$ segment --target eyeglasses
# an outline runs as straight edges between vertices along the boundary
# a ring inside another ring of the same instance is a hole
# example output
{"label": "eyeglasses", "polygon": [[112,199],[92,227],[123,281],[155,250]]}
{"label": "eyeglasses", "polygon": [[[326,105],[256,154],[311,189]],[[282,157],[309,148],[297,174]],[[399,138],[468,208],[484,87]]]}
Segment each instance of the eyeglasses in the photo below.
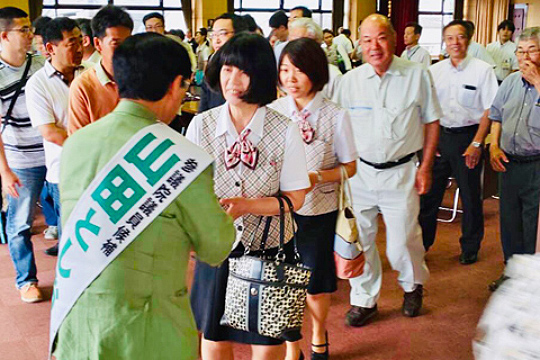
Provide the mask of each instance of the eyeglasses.
{"label": "eyeglasses", "polygon": [[157,25],[153,26],[145,26],[145,29],[148,30],[155,30],[162,29],[165,27],[162,25]]}
{"label": "eyeglasses", "polygon": [[225,37],[229,35],[230,34],[234,34],[234,31],[220,30],[218,31],[213,31],[209,33],[209,37],[212,38]]}
{"label": "eyeglasses", "polygon": [[22,27],[24,28],[12,29],[6,31],[8,32],[12,32],[14,31],[19,32],[26,35],[31,34],[33,34],[35,30],[35,28],[31,27]]}
{"label": "eyeglasses", "polygon": [[534,50],[525,51],[521,50],[516,50],[515,52],[516,56],[521,57],[527,54],[531,57],[536,56],[540,54],[540,50],[538,49],[536,49]]}

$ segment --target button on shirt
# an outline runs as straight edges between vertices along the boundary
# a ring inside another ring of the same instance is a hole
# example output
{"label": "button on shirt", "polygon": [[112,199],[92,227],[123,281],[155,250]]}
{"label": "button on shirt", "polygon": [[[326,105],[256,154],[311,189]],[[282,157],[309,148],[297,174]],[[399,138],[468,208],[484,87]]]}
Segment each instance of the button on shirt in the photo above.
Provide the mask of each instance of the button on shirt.
{"label": "button on shirt", "polygon": [[516,47],[515,43],[511,41],[507,41],[506,43],[501,45],[499,41],[495,41],[495,42],[488,44],[487,49],[488,52],[496,63],[495,72],[496,76],[499,81],[503,81],[513,70],[518,70],[519,66],[516,55],[515,56]]}
{"label": "button on shirt", "polygon": [[540,103],[539,95],[535,87],[522,78],[521,72],[517,72],[510,75],[504,80],[490,109],[489,118],[494,121],[501,122],[502,130],[500,142],[501,149],[507,153],[520,156],[540,155]]}
{"label": "button on shirt", "polygon": [[405,50],[402,52],[401,58],[418,63],[423,64],[426,69],[431,65],[431,56],[429,51],[418,45],[417,45]]}
{"label": "button on shirt", "polygon": [[394,56],[391,65],[382,78],[378,76],[370,64],[365,64],[349,72],[343,76],[339,84],[336,99],[341,106],[349,110],[358,153],[361,158],[374,163],[383,163],[397,160],[413,152],[420,150],[423,146],[423,125],[438,120],[442,114],[429,72],[420,65]]}
{"label": "button on shirt", "polygon": [[441,126],[448,127],[461,127],[479,124],[481,118],[485,110],[489,109],[497,92],[498,86],[494,72],[490,65],[478,59],[472,57],[469,55],[456,67],[453,66],[449,58],[431,66],[430,70],[432,74],[437,94],[443,110],[443,115],[440,119]]}
{"label": "button on shirt", "polygon": [[[32,124],[32,126],[36,128],[43,125],[54,124],[59,127],[66,129],[68,120],[69,96],[69,87],[66,83],[62,75],[47,61],[42,69],[35,73],[28,81],[26,88],[26,95],[28,111]],[[44,139],[43,142],[44,146],[47,171],[46,180],[55,184],[59,184],[60,159],[62,151],[62,147]],[[75,71],[75,77],[83,72],[85,68],[81,68]]]}

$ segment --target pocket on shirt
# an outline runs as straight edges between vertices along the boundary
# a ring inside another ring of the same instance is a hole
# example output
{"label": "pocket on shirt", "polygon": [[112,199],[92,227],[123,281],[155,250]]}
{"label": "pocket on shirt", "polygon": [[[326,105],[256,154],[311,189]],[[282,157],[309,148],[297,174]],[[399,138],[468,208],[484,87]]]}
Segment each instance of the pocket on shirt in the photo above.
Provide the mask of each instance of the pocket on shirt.
{"label": "pocket on shirt", "polygon": [[470,85],[466,85],[467,87],[463,86],[459,88],[458,93],[458,101],[461,106],[468,108],[475,108],[476,102],[477,104],[478,91],[475,86]]}
{"label": "pocket on shirt", "polygon": [[354,106],[352,106],[348,109],[351,120],[351,122],[354,132],[354,136],[359,138],[366,139],[371,138],[371,119],[373,118],[374,112],[373,107],[369,105],[365,104],[357,104]]}

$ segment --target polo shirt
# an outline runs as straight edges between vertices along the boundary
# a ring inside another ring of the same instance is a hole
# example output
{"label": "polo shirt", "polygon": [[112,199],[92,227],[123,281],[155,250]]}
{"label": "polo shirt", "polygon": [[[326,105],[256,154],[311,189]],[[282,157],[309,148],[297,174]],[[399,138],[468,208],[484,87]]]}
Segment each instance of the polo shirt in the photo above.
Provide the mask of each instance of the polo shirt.
{"label": "polo shirt", "polygon": [[[67,129],[69,98],[69,85],[65,83],[62,76],[52,65],[50,61],[46,61],[44,67],[34,74],[27,83],[27,101],[28,111],[33,128],[37,128],[42,125],[53,124],[61,128]],[[63,147],[43,139],[47,171],[46,180],[51,183],[59,184],[60,159]],[[75,75],[76,76],[83,72],[83,68],[76,70]]]}
{"label": "polo shirt", "polygon": [[519,65],[515,53],[516,49],[516,45],[513,41],[508,41],[504,44],[501,45],[499,41],[496,41],[489,44],[486,48],[488,52],[492,57],[496,63],[495,72],[496,76],[499,81],[503,81],[513,70],[519,70]]}
{"label": "polo shirt", "polygon": [[485,62],[468,55],[457,67],[453,66],[450,59],[443,60],[431,66],[429,69],[433,77],[436,90],[443,111],[443,115],[440,119],[441,126],[448,127],[461,127],[479,124],[481,118],[486,109],[490,108],[497,92],[498,86],[494,72],[491,66]]}
{"label": "polo shirt", "polygon": [[96,49],[88,59],[83,61],[82,64],[85,68],[89,68],[100,62],[102,57],[101,56],[100,54]]}
{"label": "polo shirt", "polygon": [[489,64],[493,67],[497,64],[495,62],[493,59],[487,51],[485,47],[478,43],[474,41],[471,41],[468,48],[468,55],[472,56],[473,57],[484,61]]}
{"label": "polo shirt", "polygon": [[418,45],[416,45],[410,48],[405,49],[401,55],[401,58],[422,64],[427,69],[431,64],[431,56],[428,50]]}
{"label": "polo shirt", "polygon": [[116,83],[107,76],[100,62],[92,68],[84,73],[73,81],[70,88],[69,103],[68,135],[83,127],[98,120],[111,112],[119,102],[119,97]]}
{"label": "polo shirt", "polygon": [[377,74],[371,65],[367,63],[343,75],[339,83],[336,98],[338,104],[349,110],[354,135],[359,156],[367,161],[375,163],[383,163],[397,160],[423,148],[424,130],[424,125],[438,120],[442,114],[429,71],[418,64],[394,56],[389,68],[382,77]]}
{"label": "polo shirt", "polygon": [[[23,88],[15,103],[10,119],[5,119],[10,104],[26,67],[26,61],[21,67],[15,67],[8,64],[0,58],[0,115],[2,119],[2,138],[4,145],[5,154],[10,168],[19,169],[23,169],[37,167],[45,165],[45,157],[43,145],[43,139],[40,132],[32,126],[28,112],[26,102],[26,84]],[[28,77],[31,76],[44,66],[45,59],[38,55],[32,55],[32,62],[29,70]]]}
{"label": "polo shirt", "polygon": [[501,123],[502,129],[500,143],[501,149],[507,153],[522,156],[540,155],[540,101],[539,94],[535,87],[522,78],[522,72],[515,72],[507,77],[501,85],[490,109],[489,118],[494,121]]}

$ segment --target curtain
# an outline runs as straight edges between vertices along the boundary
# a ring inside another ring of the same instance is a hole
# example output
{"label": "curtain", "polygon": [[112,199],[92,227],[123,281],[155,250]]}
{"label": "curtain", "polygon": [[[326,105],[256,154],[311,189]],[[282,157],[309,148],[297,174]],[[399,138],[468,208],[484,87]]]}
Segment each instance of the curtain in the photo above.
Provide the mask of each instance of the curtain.
{"label": "curtain", "polygon": [[502,21],[508,18],[509,12],[510,0],[468,0],[468,10],[467,18],[475,23],[476,29],[474,40],[482,44],[486,45],[496,40],[497,38],[497,25]]}
{"label": "curtain", "polygon": [[180,0],[181,2],[182,11],[184,18],[186,24],[187,30],[193,30],[192,27],[192,5],[191,0]]}
{"label": "curtain", "polygon": [[28,0],[29,8],[29,15],[30,21],[34,21],[37,17],[41,16],[43,7],[43,0],[30,0],[29,2]]}
{"label": "curtain", "polygon": [[391,2],[390,14],[391,20],[397,35],[396,49],[396,53],[398,56],[402,53],[405,48],[403,37],[404,32],[406,24],[410,22],[418,22],[418,16],[419,0],[395,0]]}

